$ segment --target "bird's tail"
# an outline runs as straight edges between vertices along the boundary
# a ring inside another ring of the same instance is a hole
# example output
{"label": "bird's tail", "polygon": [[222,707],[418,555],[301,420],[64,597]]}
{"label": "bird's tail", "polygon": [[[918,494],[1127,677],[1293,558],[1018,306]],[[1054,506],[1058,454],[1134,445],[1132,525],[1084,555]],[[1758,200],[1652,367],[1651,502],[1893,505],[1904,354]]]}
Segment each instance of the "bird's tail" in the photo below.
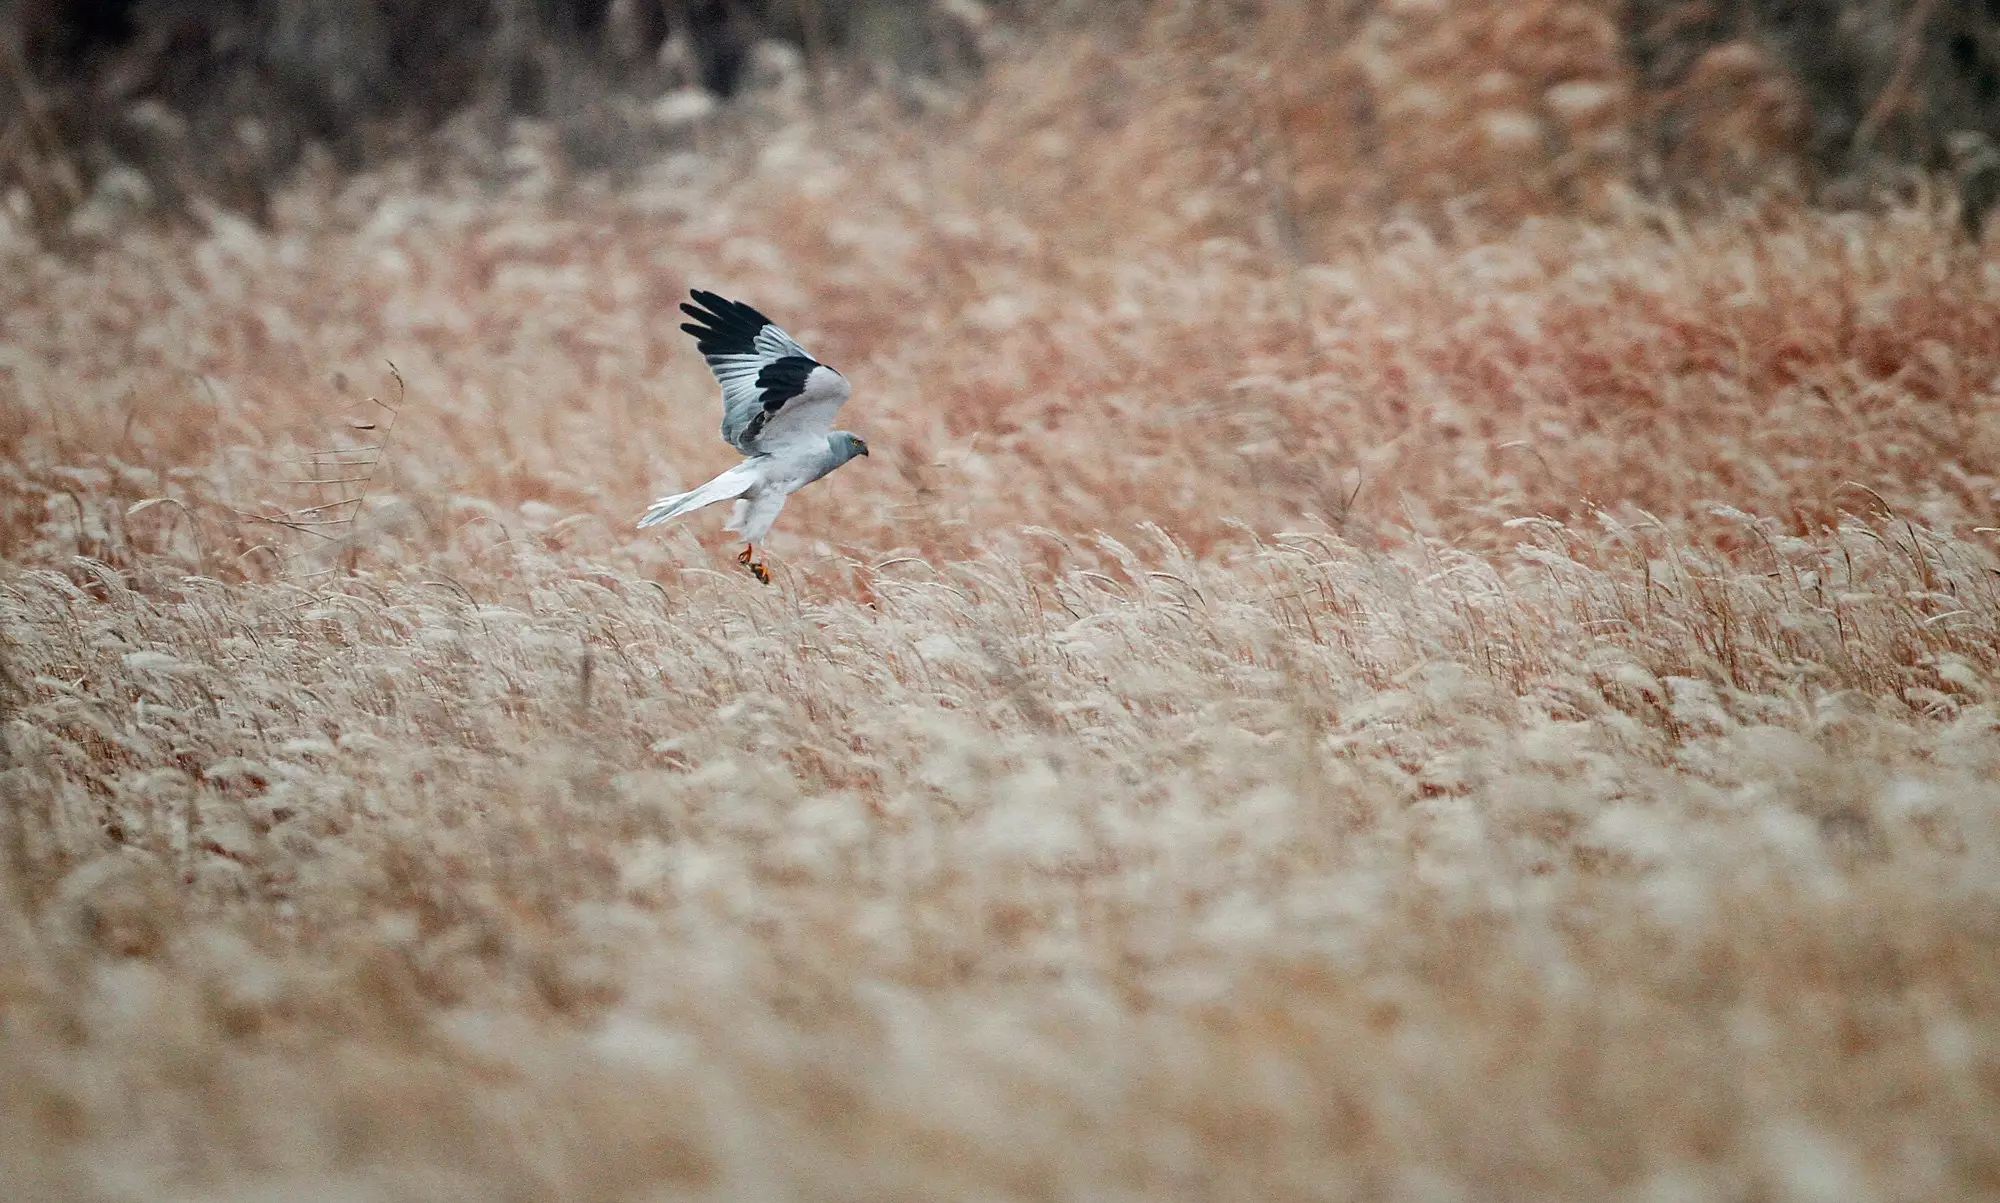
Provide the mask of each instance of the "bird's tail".
{"label": "bird's tail", "polygon": [[747,462],[728,470],[698,488],[682,493],[663,497],[654,501],[638,522],[638,528],[643,529],[695,511],[715,503],[740,497],[756,483],[757,478]]}

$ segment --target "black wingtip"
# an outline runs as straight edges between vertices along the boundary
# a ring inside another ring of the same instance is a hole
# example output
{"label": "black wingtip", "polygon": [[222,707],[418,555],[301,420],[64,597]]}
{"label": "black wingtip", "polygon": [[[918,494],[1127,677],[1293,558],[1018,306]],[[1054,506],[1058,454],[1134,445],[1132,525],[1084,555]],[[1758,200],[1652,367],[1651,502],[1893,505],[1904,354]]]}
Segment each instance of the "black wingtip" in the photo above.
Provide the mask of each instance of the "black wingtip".
{"label": "black wingtip", "polygon": [[729,300],[707,290],[691,289],[690,294],[696,304],[683,303],[680,307],[683,312],[694,319],[698,325],[683,325],[681,329],[697,337],[699,350],[705,355],[720,354],[748,354],[754,350],[756,336],[770,320],[749,305]]}

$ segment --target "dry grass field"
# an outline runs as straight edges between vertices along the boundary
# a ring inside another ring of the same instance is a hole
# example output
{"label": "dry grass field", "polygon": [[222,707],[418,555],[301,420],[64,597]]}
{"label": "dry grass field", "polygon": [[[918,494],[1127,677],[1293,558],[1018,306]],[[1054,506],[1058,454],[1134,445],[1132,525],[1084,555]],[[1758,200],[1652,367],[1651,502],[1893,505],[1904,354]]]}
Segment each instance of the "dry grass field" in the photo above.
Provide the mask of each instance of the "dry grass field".
{"label": "dry grass field", "polygon": [[[1205,179],[1199,139],[1033,109],[1021,69],[948,118],[772,116],[616,188],[568,183],[524,141],[510,189],[477,191],[400,169],[343,183],[307,178],[280,198],[273,228],[127,233],[81,259],[0,243],[0,1179],[10,1200],[1929,1200],[2000,1197],[2000,264],[1967,246],[1942,202],[1831,216],[1779,203],[1688,217],[1639,205],[1462,230],[1344,215],[1318,227],[1312,255],[1236,212],[1243,176],[1156,196],[1148,182]],[[752,300],[856,382],[844,420],[875,452],[792,501],[772,543],[772,588],[736,571],[715,513],[641,537],[630,525],[648,500],[724,467],[712,387],[672,311],[691,284]]]}

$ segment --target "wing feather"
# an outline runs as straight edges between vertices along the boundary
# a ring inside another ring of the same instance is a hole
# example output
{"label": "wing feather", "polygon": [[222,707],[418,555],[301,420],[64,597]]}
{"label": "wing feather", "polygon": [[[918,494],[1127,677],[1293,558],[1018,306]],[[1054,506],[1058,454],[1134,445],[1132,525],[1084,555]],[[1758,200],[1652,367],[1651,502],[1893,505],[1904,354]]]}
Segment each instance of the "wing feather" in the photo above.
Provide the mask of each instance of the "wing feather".
{"label": "wing feather", "polygon": [[682,303],[681,310],[695,320],[680,327],[697,339],[697,346],[723,390],[722,437],[744,455],[767,454],[797,446],[818,450],[850,390],[844,376],[814,358],[799,344],[754,307],[702,290],[691,290],[692,304]]}

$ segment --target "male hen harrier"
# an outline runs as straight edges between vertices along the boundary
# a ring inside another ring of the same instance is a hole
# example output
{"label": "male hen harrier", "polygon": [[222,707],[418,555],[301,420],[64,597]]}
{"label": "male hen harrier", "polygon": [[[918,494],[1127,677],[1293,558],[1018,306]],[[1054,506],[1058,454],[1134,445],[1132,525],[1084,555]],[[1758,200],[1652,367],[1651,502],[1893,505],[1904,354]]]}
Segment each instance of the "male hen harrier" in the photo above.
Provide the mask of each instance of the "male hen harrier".
{"label": "male hen harrier", "polygon": [[736,500],[726,529],[741,532],[747,543],[737,560],[763,583],[771,581],[767,566],[756,558],[756,546],[770,530],[790,494],[870,450],[864,440],[849,432],[830,430],[835,414],[851,393],[843,375],[812,358],[805,349],[755,308],[700,290],[691,291],[695,304],[682,304],[682,310],[696,320],[680,327],[692,335],[723,391],[722,437],[747,458],[695,490],[656,499],[637,524],[643,529],[724,500]]}

